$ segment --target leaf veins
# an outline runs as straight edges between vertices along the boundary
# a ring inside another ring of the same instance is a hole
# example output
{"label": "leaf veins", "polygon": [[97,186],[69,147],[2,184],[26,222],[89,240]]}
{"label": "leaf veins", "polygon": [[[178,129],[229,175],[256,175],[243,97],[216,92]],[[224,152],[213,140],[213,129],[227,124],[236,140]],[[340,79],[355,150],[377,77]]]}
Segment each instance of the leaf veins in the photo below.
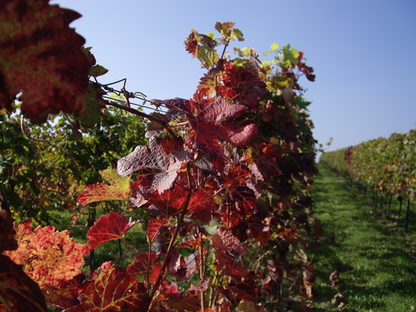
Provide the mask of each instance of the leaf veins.
{"label": "leaf veins", "polygon": [[88,242],[88,246],[92,249],[108,241],[122,238],[126,232],[139,222],[139,221],[132,222],[125,217],[115,212],[111,212],[108,216],[103,214],[88,231],[87,236],[90,240]]}
{"label": "leaf veins", "polygon": [[117,173],[115,169],[107,169],[100,172],[102,176],[106,183],[101,183],[97,184],[89,185],[81,192],[78,198],[78,202],[82,205],[86,205],[92,202],[102,201],[117,200],[127,200],[129,196],[130,192],[130,186],[129,177],[120,177]]}
{"label": "leaf veins", "polygon": [[89,251],[87,246],[77,243],[69,236],[69,231],[55,232],[54,226],[38,227],[32,231],[32,222],[29,220],[18,225],[16,229],[16,237],[19,246],[17,250],[3,252],[7,255],[16,263],[22,265],[25,273],[40,285],[40,287],[47,286],[58,287],[66,281],[81,273],[80,269],[84,264],[84,257]]}

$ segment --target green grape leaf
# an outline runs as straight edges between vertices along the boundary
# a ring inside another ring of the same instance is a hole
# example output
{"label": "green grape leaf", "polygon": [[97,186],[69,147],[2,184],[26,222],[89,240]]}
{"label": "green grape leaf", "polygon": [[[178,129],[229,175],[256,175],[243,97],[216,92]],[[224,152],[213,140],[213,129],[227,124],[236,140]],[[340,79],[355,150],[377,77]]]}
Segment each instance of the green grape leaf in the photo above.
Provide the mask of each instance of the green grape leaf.
{"label": "green grape leaf", "polygon": [[277,51],[277,50],[279,46],[277,42],[276,42],[272,44],[271,43],[270,49],[273,51]]}
{"label": "green grape leaf", "polygon": [[291,65],[297,65],[298,63],[298,58],[300,54],[299,53],[295,48],[291,48],[290,44],[283,46],[282,50],[283,54],[283,61],[281,65],[285,67],[287,67]]}
{"label": "green grape leaf", "polygon": [[102,89],[100,89],[95,83],[90,83],[88,87],[88,91],[85,97],[85,107],[84,111],[82,115],[77,117],[77,118],[81,123],[84,127],[90,128],[96,124],[100,121],[101,111],[102,105],[100,100],[102,95],[105,94]]}
{"label": "green grape leaf", "polygon": [[89,76],[96,77],[101,76],[107,73],[108,71],[109,70],[99,64],[95,64],[97,65],[92,66],[89,71]]}

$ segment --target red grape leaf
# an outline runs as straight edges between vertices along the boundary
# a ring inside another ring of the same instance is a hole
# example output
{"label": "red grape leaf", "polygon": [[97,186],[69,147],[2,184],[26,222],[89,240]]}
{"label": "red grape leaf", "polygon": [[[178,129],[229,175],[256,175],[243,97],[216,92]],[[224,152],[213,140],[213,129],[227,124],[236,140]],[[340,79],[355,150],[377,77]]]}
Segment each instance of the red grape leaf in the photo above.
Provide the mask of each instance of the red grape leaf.
{"label": "red grape leaf", "polygon": [[211,221],[212,213],[215,209],[216,205],[214,201],[213,194],[205,189],[201,188],[192,193],[188,207],[188,213],[187,215],[196,220],[202,223],[208,223]]}
{"label": "red grape leaf", "polygon": [[100,273],[93,272],[91,281],[87,282],[79,297],[80,304],[72,308],[64,311],[71,312],[79,311],[100,312],[108,312],[121,311],[125,312],[134,311],[141,311],[147,294],[146,289],[143,284],[138,282],[135,274],[128,273],[126,269],[116,267],[110,262],[106,262],[101,265]]}
{"label": "red grape leaf", "polygon": [[79,303],[78,296],[82,289],[85,276],[81,274],[72,279],[63,283],[58,287],[43,287],[42,290],[46,301],[48,305],[51,305],[62,308],[69,308],[74,306]]}
{"label": "red grape leaf", "polygon": [[193,285],[193,284],[188,288],[187,292],[191,292],[195,295],[196,295],[207,290],[209,286],[209,283],[210,279],[208,276],[208,279],[203,281],[198,285]]}
{"label": "red grape leaf", "polygon": [[[158,191],[156,191],[150,194],[146,194],[148,200],[154,205],[149,208],[156,208],[158,214],[164,217],[168,217],[180,211],[185,208],[186,201],[189,191],[179,183],[176,183],[172,189],[164,191],[161,195]],[[188,205],[187,216],[204,223],[208,223],[211,219],[211,215],[216,206],[211,192],[201,188],[192,193]],[[182,183],[187,176],[183,173],[178,176],[178,181]]]}
{"label": "red grape leaf", "polygon": [[32,311],[34,312],[47,311],[46,304],[41,291],[38,285],[24,273],[21,266],[14,263],[9,257],[0,254],[0,302],[4,303],[3,309],[0,305],[0,311],[8,311],[23,312]]}
{"label": "red grape leaf", "polygon": [[0,191],[0,254],[5,250],[14,250],[18,247],[17,242],[15,238],[15,232],[13,228],[13,220],[11,216],[8,204],[2,193]]}
{"label": "red grape leaf", "polygon": [[174,284],[169,285],[165,282],[161,287],[160,295],[158,296],[156,301],[158,301],[169,308],[168,311],[172,309],[175,311],[200,311],[199,299],[197,296],[191,295],[185,295],[179,292],[178,287]]}
{"label": "red grape leaf", "polygon": [[[257,126],[246,122],[244,118],[249,109],[245,106],[240,104],[230,104],[227,100],[218,98],[197,101],[176,99],[160,101],[155,101],[165,104],[170,110],[182,112],[186,114],[190,122],[195,134],[195,141],[203,144],[212,140],[212,138],[218,138],[229,142],[237,146],[245,145],[251,142],[257,134]],[[209,144],[204,145],[209,146]]]}
{"label": "red grape leaf", "polygon": [[203,141],[208,140],[211,138],[218,138],[225,140],[238,146],[249,143],[256,133],[256,125],[252,124],[245,125],[243,121],[238,121],[237,118],[243,118],[248,109],[245,106],[237,104],[231,104],[223,99],[216,99],[197,102],[191,102],[191,106],[195,106],[194,111],[195,116],[190,118],[191,126],[195,129],[197,141]]}
{"label": "red grape leaf", "polygon": [[165,304],[170,308],[177,311],[200,311],[199,297],[195,296],[189,295],[188,296],[178,293],[176,294],[170,294],[166,295]]}
{"label": "red grape leaf", "polygon": [[193,32],[191,32],[191,33],[185,41],[185,48],[187,52],[193,55],[193,57],[197,57],[198,53],[198,42],[195,37],[195,33]]}
{"label": "red grape leaf", "polygon": [[151,218],[148,225],[147,233],[151,241],[153,241],[158,235],[160,231],[161,227],[168,225],[168,220],[164,218],[157,219],[155,218]]}
{"label": "red grape leaf", "polygon": [[[244,299],[255,302],[258,295],[258,289],[255,282],[251,280],[250,282],[250,277],[246,277],[246,281],[237,282],[233,281],[228,285],[228,289],[226,290],[227,294],[227,298],[232,300],[233,301],[237,302],[241,300],[242,299]],[[246,311],[249,312],[251,311]]]}
{"label": "red grape leaf", "polygon": [[223,271],[229,275],[240,279],[249,274],[249,271],[236,261],[236,258],[244,254],[244,247],[240,241],[235,237],[234,237],[230,231],[220,230],[218,235],[216,235],[211,238],[213,245],[215,249],[216,261],[216,265],[218,269]]}
{"label": "red grape leaf", "polygon": [[134,262],[129,265],[128,269],[127,269],[129,273],[133,273],[137,275],[141,275],[145,273],[149,270],[153,270],[154,266],[156,265],[157,255],[154,253],[142,253],[140,254],[136,254]]}
{"label": "red grape leaf", "polygon": [[187,266],[184,257],[180,254],[176,248],[173,248],[171,252],[169,261],[168,270],[171,275],[174,276],[177,281],[182,281],[187,280]]}
{"label": "red grape leaf", "polygon": [[231,231],[223,230],[225,229],[221,229],[218,231],[218,235],[214,236],[213,239],[214,247],[222,252],[225,252],[235,257],[243,256],[245,253],[245,246],[241,243],[239,239],[233,235]]}
{"label": "red grape leaf", "polygon": [[190,239],[182,241],[179,245],[175,246],[178,248],[187,248],[191,249],[196,250],[199,248],[202,241],[202,238],[200,237],[196,239]]}
{"label": "red grape leaf", "polygon": [[231,63],[226,63],[224,66],[224,70],[222,80],[224,85],[219,87],[219,94],[229,100],[235,101],[239,104],[249,107],[254,107],[258,106],[259,102],[265,97],[268,92],[265,83],[260,79],[259,72],[257,65],[254,61],[247,61],[241,66],[237,66]]}
{"label": "red grape leaf", "polygon": [[125,233],[135,225],[140,222],[138,221],[133,222],[122,215],[112,211],[109,215],[102,215],[94,224],[87,233],[88,239],[89,237],[88,246],[92,249],[108,241],[123,238]]}
{"label": "red grape leaf", "polygon": [[[156,253],[151,252],[150,254],[148,253],[136,254],[134,262],[129,265],[127,272],[136,276],[141,275],[146,277],[145,280],[147,286],[147,288],[151,288],[151,286],[155,284],[160,273],[162,268],[162,264],[156,263],[157,257]],[[146,274],[150,274],[147,278]],[[151,285],[147,285],[148,281]]]}
{"label": "red grape leaf", "polygon": [[47,286],[58,287],[66,281],[81,273],[80,269],[84,264],[84,256],[89,252],[89,248],[85,245],[74,242],[69,236],[69,231],[55,232],[54,226],[37,227],[34,231],[30,220],[17,226],[16,231],[16,237],[19,246],[17,250],[13,251],[5,251],[4,254],[8,255],[14,262],[23,266],[23,271],[39,284],[40,287]]}
{"label": "red grape leaf", "polygon": [[86,205],[92,202],[102,201],[117,200],[128,200],[130,193],[130,177],[122,177],[118,175],[115,169],[106,169],[100,172],[102,176],[106,183],[100,183],[87,186],[80,194],[78,198],[78,202],[82,205]]}
{"label": "red grape leaf", "polygon": [[84,107],[84,98],[88,85],[88,73],[91,62],[81,49],[85,40],[68,25],[81,16],[76,12],[67,9],[63,9],[56,5],[49,5],[47,0],[2,0],[0,6],[0,110],[5,108],[11,111],[11,103],[17,94],[22,91],[22,113],[36,123],[44,121],[49,113],[61,111],[68,113],[81,112]]}

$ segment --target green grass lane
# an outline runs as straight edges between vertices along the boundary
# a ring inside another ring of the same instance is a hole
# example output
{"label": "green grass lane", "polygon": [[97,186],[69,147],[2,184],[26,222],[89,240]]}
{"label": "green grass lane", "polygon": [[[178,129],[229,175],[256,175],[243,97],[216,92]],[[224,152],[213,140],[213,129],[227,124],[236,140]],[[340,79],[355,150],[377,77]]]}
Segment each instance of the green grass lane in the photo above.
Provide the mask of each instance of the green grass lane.
{"label": "green grass lane", "polygon": [[[319,165],[320,175],[316,178],[314,186],[314,198],[316,205],[315,215],[322,223],[325,233],[320,239],[320,244],[314,252],[315,263],[318,274],[315,289],[318,296],[315,311],[339,311],[339,302],[347,302],[342,311],[407,312],[416,311],[416,259],[414,245],[409,243],[414,237],[405,236],[402,231],[395,229],[392,225],[378,219],[373,215],[371,207],[363,197],[354,192],[326,167]],[[328,282],[330,273],[338,270],[340,282],[332,285]],[[337,304],[332,304],[331,299],[338,293],[343,294]]]}

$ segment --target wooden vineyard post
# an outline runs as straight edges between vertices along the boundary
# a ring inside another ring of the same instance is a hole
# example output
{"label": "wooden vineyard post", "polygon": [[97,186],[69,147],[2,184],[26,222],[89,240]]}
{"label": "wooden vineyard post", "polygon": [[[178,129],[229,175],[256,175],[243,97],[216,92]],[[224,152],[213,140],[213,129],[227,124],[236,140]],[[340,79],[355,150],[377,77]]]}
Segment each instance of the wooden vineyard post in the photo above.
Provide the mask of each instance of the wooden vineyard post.
{"label": "wooden vineyard post", "polygon": [[389,217],[390,212],[391,208],[391,205],[393,194],[390,194],[388,202],[387,213],[387,217]]}
{"label": "wooden vineyard post", "polygon": [[408,223],[410,222],[408,222],[410,211],[410,200],[408,197],[407,202],[406,214],[405,221],[405,232],[408,232]]}
{"label": "wooden vineyard post", "polygon": [[400,222],[400,218],[402,207],[402,203],[403,199],[401,195],[400,194],[397,198],[397,199],[399,202],[399,209],[397,219],[397,224],[398,226]]}
{"label": "wooden vineyard post", "polygon": [[[96,211],[95,206],[91,206],[88,211],[88,221],[87,225],[89,229],[94,225],[96,218]],[[89,262],[89,266],[91,271],[95,270],[94,269],[95,259],[94,251],[93,249],[90,253]]]}

